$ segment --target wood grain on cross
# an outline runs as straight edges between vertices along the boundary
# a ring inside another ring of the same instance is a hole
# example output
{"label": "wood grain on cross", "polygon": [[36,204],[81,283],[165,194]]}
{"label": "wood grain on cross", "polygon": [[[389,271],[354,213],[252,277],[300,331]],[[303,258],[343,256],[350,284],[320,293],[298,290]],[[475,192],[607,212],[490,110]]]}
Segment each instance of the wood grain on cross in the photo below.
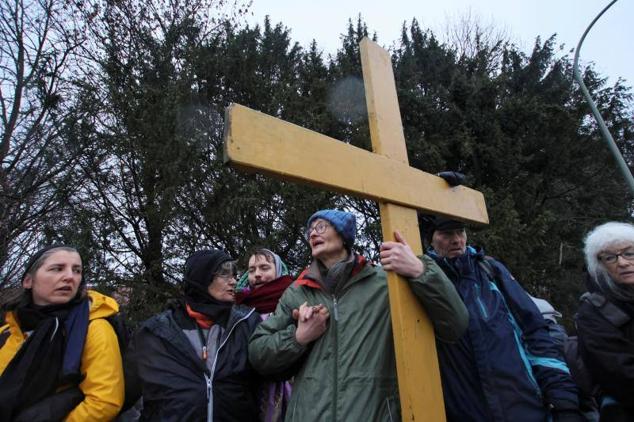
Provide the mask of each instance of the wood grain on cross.
{"label": "wood grain on cross", "polygon": [[[282,179],[302,182],[343,193],[374,200],[379,202],[383,239],[394,240],[394,230],[399,230],[417,255],[423,254],[416,215],[416,209],[469,222],[489,223],[483,196],[480,192],[461,186],[450,188],[442,178],[409,167],[394,78],[389,53],[367,38],[361,42],[361,57],[373,153],[236,104],[227,109],[225,132],[225,161],[234,167],[268,174]],[[388,287],[397,366],[397,373],[403,421],[445,421],[444,406],[433,329],[423,309],[403,279],[391,271],[388,275]]]}

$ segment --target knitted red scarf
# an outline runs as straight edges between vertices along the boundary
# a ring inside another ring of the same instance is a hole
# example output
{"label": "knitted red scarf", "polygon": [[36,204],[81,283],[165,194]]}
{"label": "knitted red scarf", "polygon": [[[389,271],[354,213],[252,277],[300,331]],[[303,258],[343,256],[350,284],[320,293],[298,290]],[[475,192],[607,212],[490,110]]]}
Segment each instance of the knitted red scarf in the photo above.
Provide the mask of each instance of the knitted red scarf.
{"label": "knitted red scarf", "polygon": [[240,292],[236,294],[236,303],[255,308],[258,313],[263,314],[270,313],[274,311],[281,296],[288,286],[293,283],[293,279],[290,275],[285,275],[249,292]]}

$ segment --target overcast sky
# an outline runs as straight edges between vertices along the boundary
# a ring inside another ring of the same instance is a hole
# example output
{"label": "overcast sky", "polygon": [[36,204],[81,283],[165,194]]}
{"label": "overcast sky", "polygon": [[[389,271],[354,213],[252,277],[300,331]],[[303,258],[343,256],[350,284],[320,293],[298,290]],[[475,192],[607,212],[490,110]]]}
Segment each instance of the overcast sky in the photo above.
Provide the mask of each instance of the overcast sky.
{"label": "overcast sky", "polygon": [[[325,54],[334,53],[340,45],[341,34],[346,31],[349,17],[355,20],[360,13],[369,30],[377,33],[380,44],[389,48],[399,37],[403,22],[410,22],[415,17],[423,29],[430,28],[439,36],[448,23],[469,12],[486,25],[492,24],[507,31],[512,41],[526,51],[530,51],[536,37],[541,36],[543,40],[556,32],[558,44],[565,44],[565,51],[575,48],[584,30],[609,1],[603,0],[453,0],[436,1],[416,0],[314,0],[254,0],[248,22],[263,24],[265,15],[270,15],[272,23],[282,23],[291,30],[291,38],[306,48],[313,38]],[[634,38],[634,0],[619,0],[606,12],[589,33],[581,49],[580,59],[584,62],[593,61],[598,71],[613,82],[619,77],[626,78],[628,87],[634,85],[634,57],[632,53]]]}

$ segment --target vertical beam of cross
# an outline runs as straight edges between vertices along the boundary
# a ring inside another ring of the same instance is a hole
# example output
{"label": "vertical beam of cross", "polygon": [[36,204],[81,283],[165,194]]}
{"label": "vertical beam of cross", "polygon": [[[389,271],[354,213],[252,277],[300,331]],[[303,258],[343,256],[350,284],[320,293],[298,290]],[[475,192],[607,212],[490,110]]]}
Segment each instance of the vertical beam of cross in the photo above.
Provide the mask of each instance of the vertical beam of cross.
{"label": "vertical beam of cross", "polygon": [[[397,359],[397,370],[402,417],[403,421],[423,420],[434,421],[445,420],[444,404],[434,337],[433,328],[422,307],[415,298],[405,280],[394,272],[388,272],[388,285],[394,342]],[[366,38],[360,44],[364,80],[372,145],[374,152],[408,164],[408,159],[391,60],[389,54],[375,43]],[[382,232],[384,240],[393,240],[394,230],[399,230],[417,255],[423,254],[418,227],[416,210],[385,202],[379,202]]]}

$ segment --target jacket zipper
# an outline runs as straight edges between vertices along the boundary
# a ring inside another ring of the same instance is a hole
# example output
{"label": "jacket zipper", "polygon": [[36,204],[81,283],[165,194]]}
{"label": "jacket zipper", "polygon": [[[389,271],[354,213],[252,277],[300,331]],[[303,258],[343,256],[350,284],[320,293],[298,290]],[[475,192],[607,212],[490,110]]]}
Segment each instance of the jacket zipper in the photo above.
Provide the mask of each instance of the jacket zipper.
{"label": "jacket zipper", "polygon": [[208,401],[207,422],[213,422],[213,386],[212,382],[215,372],[218,356],[220,351],[227,342],[232,333],[237,325],[241,322],[249,318],[249,316],[256,310],[252,308],[249,313],[234,323],[229,332],[223,341],[217,349],[215,354],[210,377],[208,377],[205,373],[205,377],[207,381],[208,397]]}
{"label": "jacket zipper", "polygon": [[212,382],[210,376],[206,373],[204,374],[206,383],[207,399],[207,420],[208,422],[212,422],[213,418],[213,409],[212,386]]}
{"label": "jacket zipper", "polygon": [[337,421],[337,415],[338,387],[339,382],[338,377],[338,363],[339,359],[338,348],[338,337],[337,324],[339,317],[337,294],[338,292],[341,296],[351,288],[354,283],[360,282],[361,278],[353,282],[349,281],[356,277],[352,275],[347,281],[346,288],[342,289],[339,283],[335,287],[335,291],[331,295],[333,303],[333,315],[334,319],[333,324],[333,332],[334,342],[333,340],[334,358],[333,378],[335,381],[333,384],[333,401],[332,399],[333,407],[332,411],[333,413],[332,421]]}
{"label": "jacket zipper", "polygon": [[[482,300],[481,295],[481,290],[479,284],[475,281],[474,285],[476,293],[476,301],[479,309],[484,318],[488,320],[489,316],[488,317],[488,312]],[[450,264],[446,256],[443,260],[446,268],[450,270],[455,276],[456,280],[460,280],[460,274],[454,266]],[[452,281],[457,290],[457,283]]]}
{"label": "jacket zipper", "polygon": [[388,411],[389,420],[391,421],[395,420],[394,419],[392,415],[392,412],[390,404],[390,402],[389,398],[386,398],[386,402]]}
{"label": "jacket zipper", "polygon": [[335,295],[336,294],[332,294],[333,304],[334,323],[333,329],[334,343],[333,341],[334,354],[333,377],[334,382],[333,385],[333,401],[332,399],[333,407],[333,416],[332,420],[337,422],[337,408],[338,388],[337,388],[339,380],[338,379],[338,372],[337,370],[339,357],[338,352],[338,343],[337,328],[338,314],[337,299]]}
{"label": "jacket zipper", "polygon": [[[333,306],[333,335],[334,339],[333,343],[334,355],[334,361],[333,374],[335,382],[333,384],[333,392],[334,392],[332,401],[333,405],[333,416],[332,420],[335,421],[337,420],[337,401],[338,391],[337,387],[338,383],[338,373],[337,369],[338,363],[338,346],[337,323],[339,319],[338,304],[336,293],[337,293],[337,287],[341,287],[338,284],[335,288],[335,292],[331,294]],[[296,409],[294,406],[292,413],[293,417]],[[326,291],[326,289],[322,285],[322,290]],[[348,281],[354,277],[353,275]],[[353,283],[348,283],[349,286]],[[357,282],[361,279],[357,280]]]}

